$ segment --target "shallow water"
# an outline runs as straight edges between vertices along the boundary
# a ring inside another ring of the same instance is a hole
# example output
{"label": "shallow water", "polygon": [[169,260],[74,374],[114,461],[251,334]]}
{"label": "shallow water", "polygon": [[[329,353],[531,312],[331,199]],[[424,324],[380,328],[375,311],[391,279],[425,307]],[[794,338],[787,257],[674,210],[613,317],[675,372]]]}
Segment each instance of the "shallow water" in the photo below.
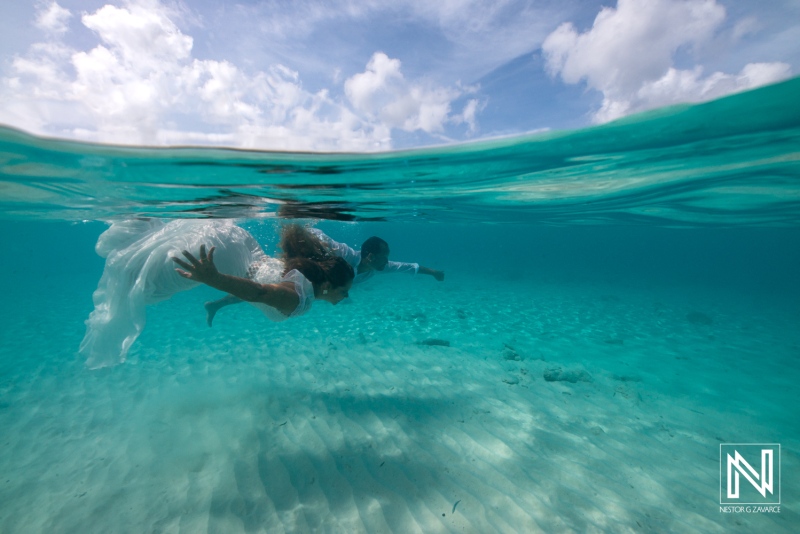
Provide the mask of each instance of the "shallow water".
{"label": "shallow water", "polygon": [[[800,526],[799,480],[800,252],[797,80],[704,105],[662,111],[595,129],[437,149],[373,155],[302,155],[213,150],[120,148],[42,140],[4,130],[0,283],[5,304],[0,311],[0,532],[796,532]],[[272,324],[247,305],[221,310],[213,328],[206,327],[202,304],[217,293],[198,287],[148,309],[147,326],[123,365],[90,372],[76,354],[104,262],[92,249],[107,220],[135,215],[236,217],[270,251],[282,217],[314,215],[337,220],[311,221],[334,238],[355,247],[375,233],[391,243],[391,257],[446,271],[444,283],[423,275],[378,277],[353,290],[350,301],[334,307],[320,301],[305,317]],[[720,511],[720,443],[781,443],[781,513],[724,513]],[[559,368],[579,378],[576,382],[546,380]]]}
{"label": "shallow water", "polygon": [[303,154],[200,148],[152,148],[103,146],[36,138],[14,130],[0,129],[0,163],[4,216],[41,219],[92,220],[130,216],[263,218],[268,217],[313,217],[342,220],[364,220],[458,222],[526,222],[534,224],[632,223],[654,225],[798,225],[800,206],[797,180],[800,137],[800,108],[796,101],[800,86],[800,78],[701,105],[666,108],[594,128],[496,140],[439,148],[372,154]]}

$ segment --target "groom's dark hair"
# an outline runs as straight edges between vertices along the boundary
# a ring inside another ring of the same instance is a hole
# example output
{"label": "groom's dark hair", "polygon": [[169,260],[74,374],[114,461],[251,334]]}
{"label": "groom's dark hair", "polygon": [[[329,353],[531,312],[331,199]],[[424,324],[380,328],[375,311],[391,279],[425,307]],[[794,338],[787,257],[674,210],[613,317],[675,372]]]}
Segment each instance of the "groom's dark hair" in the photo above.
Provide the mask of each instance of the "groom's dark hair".
{"label": "groom's dark hair", "polygon": [[374,236],[369,238],[362,244],[361,251],[362,256],[372,253],[373,254],[379,254],[385,251],[388,251],[389,249],[388,243],[379,237]]}

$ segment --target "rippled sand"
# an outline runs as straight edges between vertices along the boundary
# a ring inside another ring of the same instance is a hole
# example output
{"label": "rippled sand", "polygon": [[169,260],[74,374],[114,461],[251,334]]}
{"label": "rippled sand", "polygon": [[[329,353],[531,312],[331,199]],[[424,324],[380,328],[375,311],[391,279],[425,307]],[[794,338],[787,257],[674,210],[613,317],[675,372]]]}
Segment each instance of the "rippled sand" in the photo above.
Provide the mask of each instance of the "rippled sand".
{"label": "rippled sand", "polygon": [[[212,330],[206,327],[201,303],[213,293],[204,289],[184,294],[150,309],[147,328],[124,365],[87,372],[76,356],[91,298],[74,288],[46,300],[22,301],[3,310],[0,342],[0,532],[186,532],[400,532],[796,532],[800,527],[798,392],[800,339],[798,307],[778,308],[723,293],[525,281],[496,282],[452,275],[441,285],[429,278],[376,280],[354,290],[352,302],[333,307],[319,302],[310,316],[280,324],[268,323],[246,304],[221,311]],[[781,515],[723,514],[719,511],[719,442],[781,442],[783,447],[783,503]],[[574,382],[544,380],[557,369],[579,378]],[[432,339],[450,342],[449,346],[423,343]]]}

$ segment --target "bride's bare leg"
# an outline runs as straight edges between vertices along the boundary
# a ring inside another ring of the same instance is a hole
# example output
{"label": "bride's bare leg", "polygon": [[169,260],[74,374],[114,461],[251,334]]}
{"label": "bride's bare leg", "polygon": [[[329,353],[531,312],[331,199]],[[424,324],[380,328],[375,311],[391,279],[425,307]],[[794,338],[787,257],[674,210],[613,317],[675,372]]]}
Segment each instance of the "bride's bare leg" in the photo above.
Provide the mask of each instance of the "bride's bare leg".
{"label": "bride's bare leg", "polygon": [[214,301],[209,301],[204,304],[207,314],[207,323],[209,327],[211,327],[216,314],[221,308],[242,302],[242,300],[232,295],[227,295],[224,297]]}

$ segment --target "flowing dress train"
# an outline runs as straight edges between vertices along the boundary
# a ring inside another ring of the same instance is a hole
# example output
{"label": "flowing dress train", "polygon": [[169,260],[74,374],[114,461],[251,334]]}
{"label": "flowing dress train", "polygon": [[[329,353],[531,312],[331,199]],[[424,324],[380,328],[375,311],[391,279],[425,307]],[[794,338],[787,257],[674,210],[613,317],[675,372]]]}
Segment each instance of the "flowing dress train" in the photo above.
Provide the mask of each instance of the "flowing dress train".
{"label": "flowing dress train", "polygon": [[[214,262],[220,273],[241,277],[249,276],[260,283],[293,282],[300,298],[300,305],[290,316],[300,315],[309,309],[313,301],[313,288],[301,273],[294,270],[282,276],[283,261],[266,256],[253,236],[229,220],[200,221],[196,220],[174,220],[169,222],[149,219],[115,222],[99,239],[96,248],[97,253],[106,259],[105,269],[93,297],[95,307],[86,322],[87,330],[79,349],[90,369],[123,363],[131,346],[145,327],[145,306],[168,299],[175,293],[196,287],[198,283],[180,276],[171,257],[183,258],[182,251],[186,250],[197,255],[201,245],[216,247]],[[264,304],[256,305],[270,320],[279,321],[289,317]]]}

